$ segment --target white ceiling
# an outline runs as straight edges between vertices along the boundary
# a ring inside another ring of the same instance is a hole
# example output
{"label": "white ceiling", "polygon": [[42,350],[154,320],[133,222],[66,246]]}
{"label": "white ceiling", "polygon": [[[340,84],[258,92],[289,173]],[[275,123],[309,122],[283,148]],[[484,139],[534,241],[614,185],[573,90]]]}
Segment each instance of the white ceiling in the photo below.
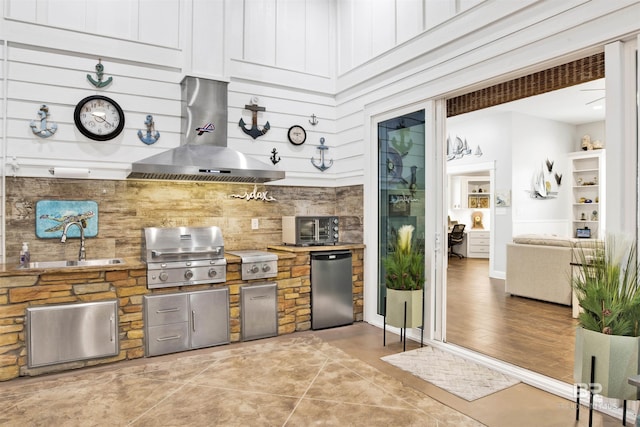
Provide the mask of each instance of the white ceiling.
{"label": "white ceiling", "polygon": [[515,112],[576,125],[605,120],[605,82],[603,78],[586,83],[507,103],[451,118],[449,119],[466,120],[470,118],[498,112]]}

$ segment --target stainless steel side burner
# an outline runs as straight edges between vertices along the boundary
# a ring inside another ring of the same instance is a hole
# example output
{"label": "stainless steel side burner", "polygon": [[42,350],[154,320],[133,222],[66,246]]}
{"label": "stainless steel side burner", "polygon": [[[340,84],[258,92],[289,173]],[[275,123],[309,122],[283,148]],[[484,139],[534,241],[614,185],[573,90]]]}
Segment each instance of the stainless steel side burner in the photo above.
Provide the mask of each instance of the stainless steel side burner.
{"label": "stainless steel side burner", "polygon": [[278,269],[277,265],[278,255],[269,252],[257,250],[240,250],[238,251],[230,251],[227,253],[241,257],[242,262],[241,269],[241,276],[242,280],[262,279],[276,277]]}
{"label": "stainless steel side burner", "polygon": [[178,286],[185,286],[209,283],[221,283],[226,281],[226,261],[224,257],[224,244],[221,231],[217,226],[209,227],[179,227],[167,228],[151,227],[143,229],[141,259],[147,263],[147,285],[148,289]]}

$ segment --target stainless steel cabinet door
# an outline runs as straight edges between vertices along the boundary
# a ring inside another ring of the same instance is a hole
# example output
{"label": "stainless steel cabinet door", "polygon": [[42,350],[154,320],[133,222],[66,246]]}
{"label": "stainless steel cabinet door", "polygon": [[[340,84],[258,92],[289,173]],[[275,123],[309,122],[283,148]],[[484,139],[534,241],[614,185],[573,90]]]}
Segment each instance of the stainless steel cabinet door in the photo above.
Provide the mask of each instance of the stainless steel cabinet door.
{"label": "stainless steel cabinet door", "polygon": [[230,342],[229,322],[229,292],[228,288],[222,288],[213,290],[198,292],[193,292],[189,294],[190,309],[190,316],[191,348],[196,348],[216,345],[225,344]]}
{"label": "stainless steel cabinet door", "polygon": [[72,361],[117,355],[119,350],[118,341],[118,331],[117,301],[108,301],[27,308],[28,338],[28,359],[29,367],[34,367]]}

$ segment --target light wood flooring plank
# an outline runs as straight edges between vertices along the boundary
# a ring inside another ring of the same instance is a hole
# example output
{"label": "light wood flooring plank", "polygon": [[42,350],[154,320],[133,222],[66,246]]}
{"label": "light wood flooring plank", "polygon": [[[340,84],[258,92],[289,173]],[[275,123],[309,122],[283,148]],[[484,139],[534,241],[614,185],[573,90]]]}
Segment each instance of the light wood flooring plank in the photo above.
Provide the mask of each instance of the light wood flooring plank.
{"label": "light wood flooring plank", "polygon": [[452,343],[568,383],[573,383],[573,360],[576,320],[571,317],[571,307],[508,295],[504,291],[504,281],[492,279],[488,276],[489,268],[487,259],[464,259],[450,258],[447,274],[447,341]]}

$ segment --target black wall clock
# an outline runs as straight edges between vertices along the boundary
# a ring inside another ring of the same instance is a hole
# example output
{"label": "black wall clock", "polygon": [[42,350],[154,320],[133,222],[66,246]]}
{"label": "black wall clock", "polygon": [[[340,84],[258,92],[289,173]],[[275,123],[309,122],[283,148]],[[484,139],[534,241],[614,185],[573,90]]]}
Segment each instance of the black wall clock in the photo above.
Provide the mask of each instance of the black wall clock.
{"label": "black wall clock", "polygon": [[303,144],[306,140],[306,132],[303,127],[298,125],[293,125],[295,126],[290,127],[287,135],[290,142],[295,145],[299,145]]}
{"label": "black wall clock", "polygon": [[99,95],[92,95],[83,99],[76,105],[74,113],[74,121],[79,131],[88,138],[99,141],[104,141],[112,139],[119,135],[124,128],[125,123],[125,119],[123,111],[119,105],[113,100],[105,96]]}

